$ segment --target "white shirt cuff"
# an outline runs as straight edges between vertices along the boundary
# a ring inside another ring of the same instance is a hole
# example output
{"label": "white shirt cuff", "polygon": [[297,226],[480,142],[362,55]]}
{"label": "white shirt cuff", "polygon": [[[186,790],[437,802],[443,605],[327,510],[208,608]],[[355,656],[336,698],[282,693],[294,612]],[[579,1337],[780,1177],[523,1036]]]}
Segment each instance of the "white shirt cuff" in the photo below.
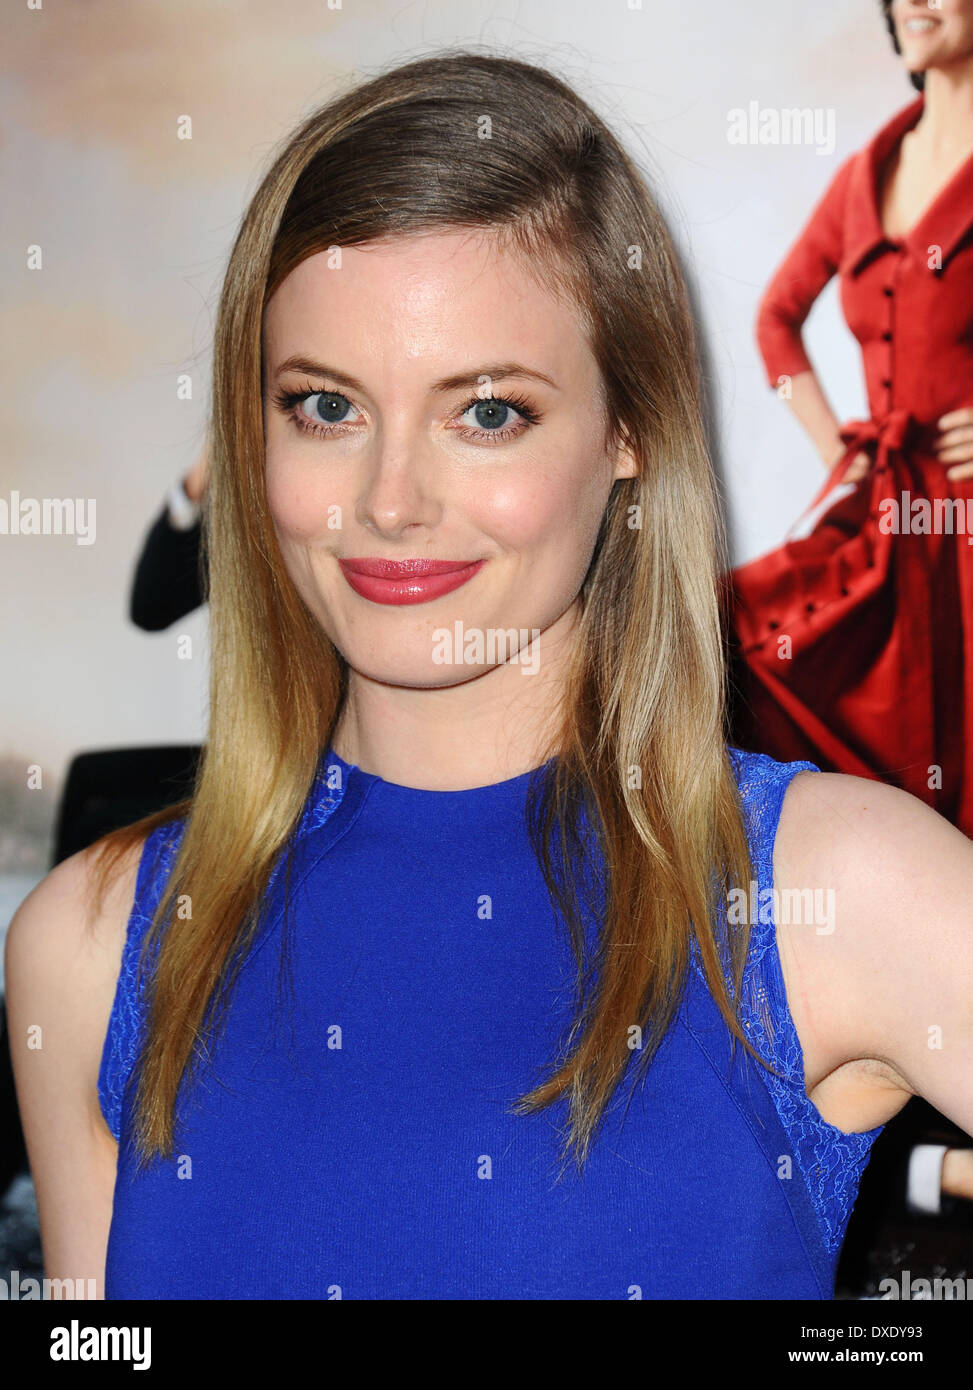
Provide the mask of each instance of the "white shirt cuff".
{"label": "white shirt cuff", "polygon": [[186,492],[181,478],[171,487],[166,498],[168,515],[170,523],[175,529],[182,531],[188,531],[199,522],[201,511],[199,504],[191,500]]}
{"label": "white shirt cuff", "polygon": [[941,1185],[943,1161],[948,1145],[921,1144],[914,1147],[909,1158],[906,1201],[910,1210],[930,1214],[939,1214],[941,1210]]}

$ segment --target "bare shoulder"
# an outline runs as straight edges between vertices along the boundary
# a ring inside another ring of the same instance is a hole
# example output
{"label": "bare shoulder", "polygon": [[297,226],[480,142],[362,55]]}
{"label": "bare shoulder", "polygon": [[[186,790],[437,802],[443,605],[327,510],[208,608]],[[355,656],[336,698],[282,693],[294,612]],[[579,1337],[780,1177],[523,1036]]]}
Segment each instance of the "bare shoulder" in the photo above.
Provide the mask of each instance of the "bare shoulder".
{"label": "bare shoulder", "polygon": [[52,938],[76,932],[79,940],[90,936],[92,946],[109,944],[119,910],[125,906],[131,907],[143,844],[143,840],[126,849],[120,857],[115,872],[106,879],[106,891],[101,902],[97,901],[96,890],[100,860],[100,846],[91,846],[72,855],[51,869],[22,902],[13,919],[10,930],[17,937],[26,933],[24,923],[30,922],[32,931],[42,931]]}
{"label": "bare shoulder", "polygon": [[133,902],[142,843],[126,848],[105,884],[104,895],[97,896],[99,852],[94,846],[76,853],[53,868],[22,902],[9,927],[5,952],[5,969],[11,1012],[44,1016],[60,1035],[72,1034],[78,1068],[84,1067],[90,1082],[89,1100],[97,1106],[97,1073]]}
{"label": "bare shoulder", "polygon": [[82,969],[89,981],[106,972],[117,975],[134,895],[142,843],[127,848],[106,882],[104,894],[98,898],[100,856],[96,846],[77,852],[54,867],[22,902],[13,918],[7,935],[6,962],[15,979],[23,976],[24,968],[54,974]]}
{"label": "bare shoulder", "polygon": [[[792,779],[785,796],[774,849],[776,903],[787,894],[811,910],[777,917],[777,940],[788,1003],[804,1052],[807,1090],[825,1119],[845,1130],[865,1130],[886,1122],[914,1094],[920,1094],[967,1129],[973,1122],[971,1097],[959,1093],[961,1058],[971,1044],[969,999],[973,996],[973,842],[917,798],[883,783],[837,774],[804,772]],[[945,1065],[936,1041],[941,1034],[951,1049]]]}
{"label": "bare shoulder", "polygon": [[[799,839],[807,841],[808,832],[821,831],[809,847],[816,856],[838,846],[847,846],[853,855],[865,848],[894,850],[903,832],[923,838],[942,836],[965,841],[966,837],[916,797],[883,782],[843,774],[803,771],[792,778],[785,796],[779,833],[779,849],[786,842],[789,832],[799,831]],[[852,845],[841,833],[842,829],[853,837]]]}
{"label": "bare shoulder", "polygon": [[845,910],[855,909],[856,938],[869,931],[888,940],[889,932],[906,932],[912,919],[915,942],[922,938],[930,910],[967,882],[973,863],[973,842],[915,796],[884,783],[841,774],[801,772],[790,783],[784,799],[774,850],[775,874],[796,884],[829,887],[845,899]]}

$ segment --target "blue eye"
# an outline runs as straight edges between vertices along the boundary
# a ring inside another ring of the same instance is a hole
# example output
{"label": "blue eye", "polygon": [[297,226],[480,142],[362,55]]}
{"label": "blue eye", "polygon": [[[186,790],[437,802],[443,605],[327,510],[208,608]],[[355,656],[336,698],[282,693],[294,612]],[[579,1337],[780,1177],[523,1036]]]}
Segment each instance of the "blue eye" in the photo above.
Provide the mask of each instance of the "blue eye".
{"label": "blue eye", "polygon": [[492,398],[485,400],[479,400],[463,414],[467,415],[472,410],[475,416],[475,421],[469,422],[472,427],[491,431],[507,427],[514,423],[512,415],[516,414],[506,401]]}
{"label": "blue eye", "polygon": [[300,397],[300,413],[310,421],[327,425],[343,422],[346,418],[349,409],[354,408],[346,397],[340,393],[332,391],[322,391]]}
{"label": "blue eye", "polygon": [[[349,432],[342,426],[359,425],[362,419],[357,407],[343,393],[333,390],[315,390],[309,387],[301,392],[278,391],[271,396],[280,411],[291,418],[299,429],[323,438],[330,436],[338,437]],[[458,432],[470,442],[485,443],[505,443],[519,437],[541,420],[542,415],[530,402],[517,396],[506,398],[473,398],[454,419],[462,420],[473,411],[475,423],[466,424]],[[356,417],[349,417],[349,409],[357,412]]]}

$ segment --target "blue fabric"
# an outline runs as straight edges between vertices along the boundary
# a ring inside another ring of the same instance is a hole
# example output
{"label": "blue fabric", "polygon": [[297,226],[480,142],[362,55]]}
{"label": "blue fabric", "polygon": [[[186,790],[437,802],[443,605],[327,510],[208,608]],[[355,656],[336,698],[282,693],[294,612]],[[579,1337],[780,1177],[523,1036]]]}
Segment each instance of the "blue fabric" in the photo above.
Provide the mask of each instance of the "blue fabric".
{"label": "blue fabric", "polygon": [[[804,1093],[802,1053],[784,996],[772,912],[755,912],[741,1004],[747,1035],[782,1075],[771,1077],[731,1041],[694,953],[683,1004],[642,1084],[619,1086],[581,1177],[571,1165],[556,1182],[564,1102],[533,1116],[514,1116],[507,1107],[547,1074],[571,1017],[575,965],[527,838],[524,811],[530,774],[466,792],[433,792],[400,787],[349,765],[331,751],[324,756],[295,838],[287,948],[292,990],[281,987],[282,873],[275,873],[257,940],[240,974],[226,1027],[197,1083],[180,1091],[176,1159],[137,1171],[131,1137],[133,1070],[144,1025],[143,993],[136,969],[142,939],[175,857],[183,825],[158,828],[146,841],[101,1069],[99,1099],[120,1148],[105,1279],[107,1298],[598,1299],[831,1298],[836,1262],[862,1171],[877,1133],[846,1134],[825,1123]],[[730,750],[747,820],[758,892],[773,887],[773,843],[785,789],[796,772],[814,767]]]}

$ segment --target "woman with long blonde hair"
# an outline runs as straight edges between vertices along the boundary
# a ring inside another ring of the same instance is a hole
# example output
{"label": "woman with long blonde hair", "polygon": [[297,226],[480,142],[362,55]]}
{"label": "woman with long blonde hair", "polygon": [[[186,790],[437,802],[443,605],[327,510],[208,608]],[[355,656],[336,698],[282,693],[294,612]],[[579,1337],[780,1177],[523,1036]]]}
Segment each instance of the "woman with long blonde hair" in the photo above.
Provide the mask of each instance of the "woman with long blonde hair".
{"label": "woman with long blonde hair", "polygon": [[701,417],[694,328],[672,240],[636,167],[596,113],[552,73],[515,60],[452,51],[399,66],[329,101],[287,139],[248,207],[225,274],[215,345],[212,473],[204,510],[212,628],[211,723],[193,797],[60,864],[24,903],[11,929],[7,959],[14,1060],[49,1275],[96,1277],[108,1298],[827,1298],[859,1178],[878,1130],[916,1092],[970,1130],[973,847],[907,793],[727,748],[718,576],[726,557]]}

